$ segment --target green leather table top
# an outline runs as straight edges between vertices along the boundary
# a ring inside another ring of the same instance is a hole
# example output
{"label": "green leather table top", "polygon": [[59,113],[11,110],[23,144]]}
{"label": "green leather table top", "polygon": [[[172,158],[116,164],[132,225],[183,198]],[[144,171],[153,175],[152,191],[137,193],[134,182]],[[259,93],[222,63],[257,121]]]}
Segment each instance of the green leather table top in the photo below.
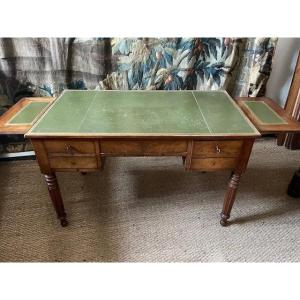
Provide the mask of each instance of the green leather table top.
{"label": "green leather table top", "polygon": [[216,136],[231,135],[258,136],[258,132],[226,92],[220,91],[213,92],[191,91],[75,91],[67,90],[61,95],[33,127],[26,136],[65,136],[88,135],[110,136],[147,135],[183,135]]}
{"label": "green leather table top", "polygon": [[49,103],[47,102],[30,102],[25,106],[11,119],[6,123],[10,125],[30,124],[31,124],[38,115]]}
{"label": "green leather table top", "polygon": [[275,111],[262,101],[247,101],[247,100],[243,102],[248,108],[255,116],[261,123],[266,124],[272,125],[275,124],[286,124],[285,120],[280,117]]}

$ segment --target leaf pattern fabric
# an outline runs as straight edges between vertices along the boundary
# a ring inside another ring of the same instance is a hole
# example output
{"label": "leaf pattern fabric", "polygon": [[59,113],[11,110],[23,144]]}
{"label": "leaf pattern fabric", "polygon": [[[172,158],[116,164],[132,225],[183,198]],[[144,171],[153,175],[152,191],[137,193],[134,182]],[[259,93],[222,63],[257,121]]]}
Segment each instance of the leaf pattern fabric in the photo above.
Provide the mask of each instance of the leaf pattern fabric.
{"label": "leaf pattern fabric", "polygon": [[181,89],[210,90],[225,89],[234,96],[255,96],[264,94],[266,83],[271,71],[272,60],[277,39],[273,38],[204,38],[161,38],[119,39],[112,39],[112,58],[114,62],[113,72],[100,82],[100,88],[105,89],[153,89],[172,90]]}

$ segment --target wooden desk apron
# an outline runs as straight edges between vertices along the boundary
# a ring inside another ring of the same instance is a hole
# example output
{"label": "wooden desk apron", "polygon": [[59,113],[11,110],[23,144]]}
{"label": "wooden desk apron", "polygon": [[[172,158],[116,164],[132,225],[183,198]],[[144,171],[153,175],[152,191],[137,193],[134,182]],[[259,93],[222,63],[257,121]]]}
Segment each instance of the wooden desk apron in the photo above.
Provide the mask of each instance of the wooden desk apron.
{"label": "wooden desk apron", "polygon": [[[241,175],[246,169],[254,141],[260,134],[257,129],[264,133],[263,128],[267,128],[269,133],[273,125],[274,132],[287,131],[300,131],[300,127],[291,120],[287,120],[281,111],[270,111],[263,106],[253,107],[252,102],[245,105],[244,98],[238,101],[239,107],[224,90],[218,92],[174,91],[170,92],[159,91],[66,91],[40,114],[38,119],[25,136],[32,142],[41,171],[45,176],[50,196],[62,227],[68,224],[62,198],[56,178],[55,173],[61,171],[77,171],[83,173],[103,168],[106,156],[181,156],[185,170],[204,171],[230,170],[231,174],[221,213],[221,224],[226,225],[234,202],[235,196]],[[239,106],[252,118],[250,122]],[[5,126],[1,129],[0,119],[0,132],[5,133]],[[255,113],[260,117],[255,119]],[[256,99],[259,103],[264,100]],[[265,123],[259,127],[260,122]]]}
{"label": "wooden desk apron", "polygon": [[106,156],[182,156],[184,165],[185,170],[207,171],[230,170],[234,172],[225,198],[224,205],[221,217],[221,224],[224,225],[229,217],[235,194],[241,174],[245,171],[251,151],[254,140],[254,138],[232,139],[228,140],[220,139],[211,140],[162,138],[148,139],[143,139],[131,138],[121,139],[85,138],[84,137],[75,139],[55,138],[51,139],[47,138],[40,139],[36,138],[31,139],[41,171],[45,175],[51,197],[62,225],[66,225],[66,215],[63,206],[61,197],[55,175],[56,171],[71,171],[88,172],[103,168]]}

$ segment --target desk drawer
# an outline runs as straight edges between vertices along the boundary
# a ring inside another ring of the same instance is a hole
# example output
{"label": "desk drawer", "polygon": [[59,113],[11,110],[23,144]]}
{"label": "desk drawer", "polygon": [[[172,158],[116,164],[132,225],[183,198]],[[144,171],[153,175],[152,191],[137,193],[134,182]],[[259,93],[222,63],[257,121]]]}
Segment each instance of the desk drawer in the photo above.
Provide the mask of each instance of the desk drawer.
{"label": "desk drawer", "polygon": [[203,159],[199,158],[192,158],[190,168],[192,170],[208,171],[225,170],[232,170],[236,168],[238,162],[238,158],[207,158]]}
{"label": "desk drawer", "polygon": [[187,152],[187,141],[174,141],[146,140],[142,140],[138,141],[138,140],[133,141],[127,140],[103,140],[100,147],[101,153],[111,155],[146,155],[178,155],[183,154]]}
{"label": "desk drawer", "polygon": [[192,155],[193,157],[197,156],[198,157],[238,157],[240,154],[242,148],[243,142],[244,141],[195,141],[194,143]]}
{"label": "desk drawer", "polygon": [[56,156],[58,157],[50,157],[49,159],[49,163],[51,168],[56,170],[69,169],[75,169],[73,170],[82,169],[96,169],[97,167],[97,161],[96,157],[75,157],[77,156],[68,157],[66,156],[62,157]]}
{"label": "desk drawer", "polygon": [[57,139],[53,140],[52,139],[50,140],[46,140],[44,141],[44,145],[48,154],[59,154],[74,156],[72,155],[89,154],[96,154],[95,145],[94,141],[88,140]]}

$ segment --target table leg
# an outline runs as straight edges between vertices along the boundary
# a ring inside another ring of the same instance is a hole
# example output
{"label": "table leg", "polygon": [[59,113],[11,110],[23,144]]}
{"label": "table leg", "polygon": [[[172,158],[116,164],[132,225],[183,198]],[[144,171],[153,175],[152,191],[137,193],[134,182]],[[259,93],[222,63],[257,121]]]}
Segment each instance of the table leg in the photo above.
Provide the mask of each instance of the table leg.
{"label": "table leg", "polygon": [[292,197],[300,197],[300,168],[299,170],[295,172],[291,181],[289,184],[287,192],[288,195]]}
{"label": "table leg", "polygon": [[221,214],[221,218],[220,223],[223,227],[227,225],[227,221],[230,217],[230,213],[234,202],[237,190],[241,176],[241,173],[235,172],[232,173],[232,174],[229,182],[227,191],[224,199],[223,208]]}
{"label": "table leg", "polygon": [[58,219],[60,220],[61,226],[63,226],[64,227],[68,225],[68,222],[66,218],[66,215],[59,187],[56,177],[55,173],[51,173],[53,174],[44,174],[45,178],[48,188],[49,193],[54,207],[56,211]]}

